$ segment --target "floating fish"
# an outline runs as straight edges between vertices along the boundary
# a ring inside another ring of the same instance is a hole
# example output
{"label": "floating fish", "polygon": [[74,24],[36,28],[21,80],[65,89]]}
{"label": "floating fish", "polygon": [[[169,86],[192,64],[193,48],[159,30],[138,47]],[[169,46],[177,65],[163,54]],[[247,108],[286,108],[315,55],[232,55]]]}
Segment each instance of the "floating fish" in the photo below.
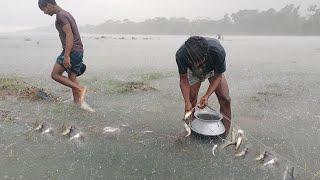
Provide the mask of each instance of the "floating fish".
{"label": "floating fish", "polygon": [[284,171],[284,175],[283,180],[295,180],[294,175],[294,167],[289,168],[287,165],[285,172]]}
{"label": "floating fish", "polygon": [[72,126],[70,129],[70,133],[69,131],[68,135],[71,141],[72,140],[77,139],[81,137],[82,137],[81,134],[80,130],[75,127]]}
{"label": "floating fish", "polygon": [[236,157],[244,157],[248,152],[248,148],[245,148],[244,150],[240,152],[235,154]]}
{"label": "floating fish", "polygon": [[229,141],[225,143],[220,146],[220,150],[222,150],[227,147],[232,145],[236,145],[236,142],[231,142]]}
{"label": "floating fish", "polygon": [[240,129],[238,131],[238,138],[237,138],[235,150],[238,150],[239,149],[244,137],[244,131]]}
{"label": "floating fish", "polygon": [[38,121],[37,120],[34,126],[34,130],[37,131],[39,131],[42,127],[42,123],[41,123]]}
{"label": "floating fish", "polygon": [[70,132],[70,130],[72,126],[68,126],[64,124],[62,127],[62,130],[61,135],[63,135],[64,136],[69,134]]}
{"label": "floating fish", "polygon": [[189,112],[186,112],[184,119],[185,120],[186,120],[192,115],[192,111],[187,111]]}
{"label": "floating fish", "polygon": [[53,130],[50,125],[49,123],[45,122],[44,121],[41,125],[41,128],[37,131],[39,131],[43,134],[47,133],[51,133]]}
{"label": "floating fish", "polygon": [[113,133],[121,130],[119,128],[111,127],[105,127],[103,130],[104,135],[106,133]]}
{"label": "floating fish", "polygon": [[184,137],[189,137],[191,134],[191,129],[185,122],[184,125],[185,129],[187,133],[188,134]]}
{"label": "floating fish", "polygon": [[265,151],[263,153],[258,156],[253,160],[257,161],[262,161],[266,158],[268,153]]}
{"label": "floating fish", "polygon": [[264,163],[263,166],[273,165],[277,163],[278,161],[278,159],[276,158],[274,158]]}
{"label": "floating fish", "polygon": [[218,146],[219,145],[215,144],[212,149],[212,153],[214,157],[215,155],[215,150],[216,150]]}

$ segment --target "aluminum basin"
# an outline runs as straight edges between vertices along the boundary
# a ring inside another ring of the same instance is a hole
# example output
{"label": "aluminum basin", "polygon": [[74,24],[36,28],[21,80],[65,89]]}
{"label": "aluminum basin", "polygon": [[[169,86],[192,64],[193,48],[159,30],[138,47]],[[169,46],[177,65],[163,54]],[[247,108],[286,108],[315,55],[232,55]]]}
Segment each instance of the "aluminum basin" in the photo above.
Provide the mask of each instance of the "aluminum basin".
{"label": "aluminum basin", "polygon": [[223,117],[222,117],[220,113],[216,112],[217,111],[207,108],[203,109],[196,109],[194,116],[195,116],[192,122],[191,123],[191,127],[190,125],[191,130],[199,134],[207,136],[217,136],[222,134],[225,132],[225,128],[222,122]]}

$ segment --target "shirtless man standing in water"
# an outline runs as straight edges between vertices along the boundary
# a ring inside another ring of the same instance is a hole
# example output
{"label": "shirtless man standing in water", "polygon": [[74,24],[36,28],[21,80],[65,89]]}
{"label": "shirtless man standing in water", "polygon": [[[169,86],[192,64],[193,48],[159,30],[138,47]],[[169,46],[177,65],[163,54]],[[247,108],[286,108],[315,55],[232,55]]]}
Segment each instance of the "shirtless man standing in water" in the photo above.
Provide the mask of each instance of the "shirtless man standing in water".
{"label": "shirtless man standing in water", "polygon": [[[77,76],[81,75],[85,72],[86,68],[85,64],[83,64],[83,46],[78,29],[76,22],[72,15],[58,6],[55,0],[39,0],[38,3],[40,9],[46,14],[50,16],[56,15],[56,19],[55,24],[57,31],[58,29],[60,39],[62,44],[63,51],[58,57],[52,71],[51,76],[54,80],[72,89],[75,104],[81,106],[84,101],[86,91],[86,87],[80,86],[77,80]],[[68,73],[68,77],[62,76],[65,71]]]}

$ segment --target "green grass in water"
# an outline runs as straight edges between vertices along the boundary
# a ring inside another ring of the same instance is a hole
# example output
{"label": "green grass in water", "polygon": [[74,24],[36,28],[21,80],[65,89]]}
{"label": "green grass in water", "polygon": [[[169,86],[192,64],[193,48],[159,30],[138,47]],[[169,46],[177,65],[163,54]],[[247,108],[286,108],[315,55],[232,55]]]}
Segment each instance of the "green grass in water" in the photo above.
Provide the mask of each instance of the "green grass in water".
{"label": "green grass in water", "polygon": [[19,93],[27,89],[28,87],[29,86],[25,83],[24,83],[22,79],[17,77],[0,77],[0,90],[11,91],[9,92],[15,93]]}

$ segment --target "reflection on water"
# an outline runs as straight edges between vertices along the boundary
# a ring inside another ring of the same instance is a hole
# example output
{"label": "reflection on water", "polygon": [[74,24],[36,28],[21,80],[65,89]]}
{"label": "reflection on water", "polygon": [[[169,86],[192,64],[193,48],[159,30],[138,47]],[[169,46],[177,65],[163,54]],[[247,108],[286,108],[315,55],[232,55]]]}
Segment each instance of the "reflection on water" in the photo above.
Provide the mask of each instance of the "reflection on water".
{"label": "reflection on water", "polygon": [[[174,56],[175,52],[186,38],[181,36],[156,36],[151,39],[138,38],[133,40],[129,38],[121,39],[84,37],[86,62],[89,69],[79,81],[89,87],[87,102],[97,111],[94,113],[86,112],[69,103],[47,101],[43,99],[32,100],[24,99],[9,100],[13,97],[1,94],[0,107],[0,179],[103,179],[107,178],[116,179],[281,179],[286,166],[295,166],[295,177],[302,179],[320,178],[317,173],[320,166],[319,152],[319,111],[320,94],[318,82],[320,66],[318,62],[320,54],[311,50],[317,48],[319,37],[229,37],[229,41],[222,42],[228,51],[228,70],[226,75],[229,82],[232,100],[234,126],[245,130],[245,139],[240,149],[248,148],[248,153],[245,158],[236,158],[234,148],[231,146],[222,151],[216,151],[214,157],[211,151],[214,144],[224,143],[220,137],[205,137],[194,134],[188,138],[184,138],[184,129],[181,123],[184,107],[178,84],[179,83]],[[0,71],[2,76],[20,77],[33,86],[46,89],[48,93],[59,96],[64,100],[70,98],[70,90],[57,84],[50,79],[49,75],[55,56],[59,53],[57,37],[43,36],[11,37],[0,41],[1,54]],[[75,126],[83,134],[84,140],[80,143],[61,135],[60,128],[65,124]],[[278,166],[264,166],[253,159],[266,149],[279,159]],[[47,122],[53,130],[52,134],[32,131],[35,121]],[[157,90],[137,91],[130,90],[123,93],[122,89],[129,88],[135,89],[143,86],[152,87]],[[218,110],[220,108],[214,95],[209,103]],[[115,132],[104,133],[104,127],[118,128]],[[199,115],[204,119],[217,118],[206,115]],[[199,96],[207,90],[202,87]],[[128,85],[127,82],[143,82]],[[23,40],[30,37],[30,41]]]}

